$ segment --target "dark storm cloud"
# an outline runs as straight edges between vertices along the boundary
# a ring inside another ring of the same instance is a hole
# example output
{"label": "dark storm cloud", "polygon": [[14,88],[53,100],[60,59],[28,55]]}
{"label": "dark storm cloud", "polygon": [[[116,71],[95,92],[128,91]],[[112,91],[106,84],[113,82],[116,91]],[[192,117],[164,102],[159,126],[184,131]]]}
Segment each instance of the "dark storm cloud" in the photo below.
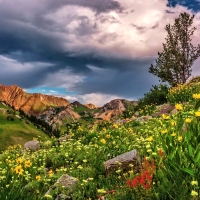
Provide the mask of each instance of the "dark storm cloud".
{"label": "dark storm cloud", "polygon": [[[50,1],[37,9],[32,9],[25,5],[24,10],[26,12],[21,12],[22,10],[13,9],[5,3],[0,6],[0,15],[1,19],[0,24],[0,54],[19,61],[20,62],[47,62],[55,65],[50,69],[57,71],[67,66],[72,68],[76,72],[90,71],[85,64],[91,63],[100,62],[97,58],[97,62],[95,50],[86,48],[81,50],[77,49],[67,50],[63,48],[63,41],[67,46],[73,43],[68,37],[69,31],[67,28],[62,28],[62,25],[44,17],[43,15],[57,8],[67,4],[68,5],[78,5],[87,6],[102,12],[111,9],[116,9],[121,6],[115,1],[110,0],[104,1],[94,0],[93,2],[84,0],[80,1]],[[66,24],[76,20],[78,24],[73,33],[76,37],[90,40],[89,36],[96,33],[99,31],[96,23],[91,21],[89,17],[81,15],[80,16],[68,14],[66,18]],[[113,40],[116,36],[113,34],[104,34],[99,40],[100,44],[109,40]],[[116,21],[112,16],[109,20]],[[82,55],[77,55],[81,52]]]}
{"label": "dark storm cloud", "polygon": [[[145,59],[141,60],[129,61],[118,63],[119,69],[123,69],[123,66],[129,67],[129,70],[124,70],[119,71],[114,68],[96,69],[91,67],[92,71],[90,71],[90,77],[85,82],[78,84],[71,88],[72,90],[79,91],[80,94],[100,92],[100,93],[117,95],[122,96],[129,98],[134,96],[136,97],[140,97],[145,93],[143,92],[148,92],[149,85],[158,83],[158,79],[156,79],[148,73],[149,63],[150,62],[154,63],[154,59]],[[115,66],[117,63],[110,62],[111,65]]]}
{"label": "dark storm cloud", "polygon": [[73,5],[77,5],[91,8],[97,12],[99,13],[100,12],[106,12],[112,10],[121,10],[122,8],[122,7],[118,1],[110,0],[94,0],[90,1],[86,0],[65,0],[64,2],[67,4]]}
{"label": "dark storm cloud", "polygon": [[5,85],[16,85],[16,83],[19,87],[26,88],[36,87],[40,85],[40,84],[44,84],[44,80],[46,76],[47,73],[49,73],[49,69],[47,67],[46,69],[34,70],[30,71],[32,72],[30,73],[26,71],[20,72],[14,72],[14,74],[11,70],[9,73],[9,78],[7,73],[2,73],[1,71],[0,77],[1,83],[3,83]]}
{"label": "dark storm cloud", "polygon": [[[106,58],[98,56],[96,52],[91,49],[89,52],[87,49],[85,54],[83,49],[82,51],[82,55],[78,55],[74,52],[67,51],[63,49],[63,37],[60,38],[54,34],[50,34],[52,33],[34,26],[27,23],[23,23],[20,21],[15,19],[11,20],[3,19],[0,22],[0,54],[4,55],[10,58],[15,59],[22,63],[29,62],[46,62],[54,64],[49,69],[52,71],[57,71],[67,66],[71,68],[74,72],[81,73],[85,73],[90,71],[87,67],[88,64],[94,65],[98,67],[105,68],[117,68],[121,71],[130,69],[130,65],[127,64],[131,62],[130,60],[114,58]],[[97,32],[95,25],[91,23],[89,18],[84,16],[79,16],[78,19],[80,23],[77,29],[75,29],[76,34],[80,36],[85,35],[89,35]],[[113,32],[112,34],[104,34],[98,39],[101,44],[114,40],[117,36]],[[37,85],[37,80],[40,81],[39,77],[43,77],[41,74],[35,82]],[[64,41],[71,43],[67,38],[64,38]],[[23,83],[26,84],[26,81]]]}
{"label": "dark storm cloud", "polygon": [[56,0],[48,0],[47,3],[47,8],[55,10],[66,5],[72,5],[86,7],[90,8],[96,12],[98,13],[107,12],[111,10],[116,10],[120,11],[123,9],[121,4],[117,1],[113,0],[61,0],[63,1],[59,0],[55,1]]}
{"label": "dark storm cloud", "polygon": [[[32,26],[28,26],[23,24],[19,24],[14,21],[0,21],[0,54],[4,55],[10,58],[15,59],[22,63],[29,62],[46,62],[54,64],[54,67],[50,67],[56,71],[60,68],[64,68],[68,66],[79,68],[81,70],[87,70],[87,67],[85,65],[87,62],[88,57],[80,57],[80,60],[75,57],[71,57],[71,52],[67,52],[63,49],[62,44],[63,41],[62,38],[57,37],[47,32],[43,32],[36,28]],[[66,38],[64,42],[68,42]],[[84,60],[81,62],[79,61]]]}

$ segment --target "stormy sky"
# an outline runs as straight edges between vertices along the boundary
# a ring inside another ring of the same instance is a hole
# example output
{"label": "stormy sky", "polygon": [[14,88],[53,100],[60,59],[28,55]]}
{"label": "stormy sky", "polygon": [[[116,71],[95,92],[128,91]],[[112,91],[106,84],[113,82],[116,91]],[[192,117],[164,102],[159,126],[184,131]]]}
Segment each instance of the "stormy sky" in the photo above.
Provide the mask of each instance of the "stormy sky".
{"label": "stormy sky", "polygon": [[[166,24],[174,24],[174,19],[178,17],[180,13],[185,12],[195,16],[193,25],[197,27],[192,39],[192,43],[196,46],[200,43],[200,0],[125,0],[21,0],[0,0],[0,84],[9,85],[17,85],[23,88],[30,93],[39,92],[41,93],[64,97],[71,101],[79,100],[82,103],[93,103],[100,106],[116,98],[123,98],[131,100],[136,100],[149,91],[152,86],[159,83],[158,78],[148,72],[150,65],[155,63],[158,51],[162,51],[162,45],[165,41],[166,33],[165,28]],[[200,75],[200,59],[197,59],[192,67],[193,75]]]}

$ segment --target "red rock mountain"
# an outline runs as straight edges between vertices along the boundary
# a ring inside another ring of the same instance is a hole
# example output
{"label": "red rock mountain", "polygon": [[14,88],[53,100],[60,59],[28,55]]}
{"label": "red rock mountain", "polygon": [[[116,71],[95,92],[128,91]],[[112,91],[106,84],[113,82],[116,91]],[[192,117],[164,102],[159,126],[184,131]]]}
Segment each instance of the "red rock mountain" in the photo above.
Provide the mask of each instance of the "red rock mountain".
{"label": "red rock mountain", "polygon": [[63,98],[55,97],[50,95],[46,95],[37,93],[33,94],[26,93],[23,89],[15,85],[11,86],[5,86],[0,84],[0,101],[4,101],[7,104],[14,107],[16,110],[20,109],[29,114],[36,115],[36,116],[40,114],[46,109],[50,107],[57,107],[66,106],[70,104],[71,103],[67,100]]}

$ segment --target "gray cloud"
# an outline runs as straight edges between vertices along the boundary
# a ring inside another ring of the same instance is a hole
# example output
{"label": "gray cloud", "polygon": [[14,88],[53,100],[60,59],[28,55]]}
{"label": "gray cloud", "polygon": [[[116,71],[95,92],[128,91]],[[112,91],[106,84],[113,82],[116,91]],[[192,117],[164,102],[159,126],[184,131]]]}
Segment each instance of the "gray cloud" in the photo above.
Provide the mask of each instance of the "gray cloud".
{"label": "gray cloud", "polygon": [[94,10],[99,13],[102,12],[106,12],[112,10],[121,10],[122,8],[122,7],[118,1],[110,0],[94,0],[90,1],[86,0],[64,0],[65,4],[76,5],[92,8]]}
{"label": "gray cloud", "polygon": [[144,26],[140,26],[133,24],[130,25],[135,28],[136,28],[136,30],[142,33],[148,30],[149,29],[155,29],[159,27],[159,23],[157,22],[156,21],[155,25],[148,27]]}
{"label": "gray cloud", "polygon": [[[90,67],[91,70],[89,78],[85,82],[78,84],[71,88],[73,90],[78,91],[82,94],[86,94],[98,92],[107,94],[123,96],[127,98],[133,97],[133,96],[137,97],[141,97],[144,93],[148,91],[151,84],[158,84],[158,79],[148,73],[149,64],[148,63],[152,61],[153,64],[154,60],[152,59],[145,59],[143,60],[127,61],[123,63],[118,63],[119,71],[114,68],[115,64],[111,61],[113,68],[109,68],[101,69],[103,68]],[[124,65],[127,68],[123,68]]]}

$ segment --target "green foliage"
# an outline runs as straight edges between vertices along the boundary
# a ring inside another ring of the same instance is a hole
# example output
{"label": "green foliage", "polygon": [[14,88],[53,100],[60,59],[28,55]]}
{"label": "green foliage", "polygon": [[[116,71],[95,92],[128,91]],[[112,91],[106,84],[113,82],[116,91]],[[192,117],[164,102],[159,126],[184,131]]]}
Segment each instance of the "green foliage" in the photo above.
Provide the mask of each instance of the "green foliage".
{"label": "green foliage", "polygon": [[155,109],[155,105],[158,105],[163,104],[167,102],[167,98],[166,97],[168,93],[168,86],[164,84],[162,84],[153,86],[152,87],[148,93],[144,94],[144,97],[140,99],[139,100],[137,108],[137,110],[143,110],[142,114],[151,114],[154,109]]}
{"label": "green foliage", "polygon": [[[200,129],[199,118],[197,117],[188,116],[191,121],[188,121],[184,126],[184,118],[183,113],[179,112],[175,117],[176,125],[172,127],[170,133],[166,134],[160,133],[161,140],[160,140],[162,148],[164,151],[165,156],[163,158],[161,157],[163,165],[159,165],[159,174],[155,177],[155,181],[160,183],[160,187],[164,187],[162,195],[167,196],[171,199],[178,195],[180,199],[190,199],[191,193],[191,180],[196,179],[194,180],[199,180],[200,176],[200,169],[199,171],[200,163],[200,147],[199,143],[200,139],[199,134]],[[170,124],[166,121],[164,125],[169,130]],[[183,133],[183,129],[187,129],[184,131]],[[159,197],[162,198],[162,196]]]}
{"label": "green foliage", "polygon": [[91,110],[85,106],[83,105],[75,105],[77,106],[73,106],[75,112],[79,113],[80,115],[84,115],[85,112],[89,112],[89,113],[93,111]]}
{"label": "green foliage", "polygon": [[191,75],[191,67],[194,62],[200,55],[200,45],[194,47],[191,42],[191,38],[196,28],[197,27],[192,27],[193,21],[194,16],[190,16],[189,14],[185,13],[181,13],[177,19],[175,19],[174,25],[166,25],[165,29],[168,33],[165,44],[163,44],[163,51],[158,53],[158,59],[156,59],[156,66],[150,65],[149,72],[157,76],[164,82],[168,82],[172,86],[179,84],[184,84]]}

